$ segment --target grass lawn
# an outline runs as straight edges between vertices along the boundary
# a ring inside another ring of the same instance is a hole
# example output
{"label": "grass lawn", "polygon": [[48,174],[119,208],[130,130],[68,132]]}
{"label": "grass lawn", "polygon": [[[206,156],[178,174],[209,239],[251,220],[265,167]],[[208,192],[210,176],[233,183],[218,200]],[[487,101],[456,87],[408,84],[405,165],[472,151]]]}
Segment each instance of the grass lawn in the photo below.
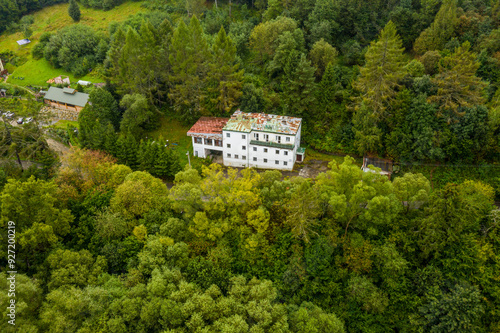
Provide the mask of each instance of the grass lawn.
{"label": "grass lawn", "polygon": [[[104,82],[102,78],[97,77],[90,74],[86,76],[77,79],[77,78],[64,70],[60,68],[58,69],[53,68],[45,59],[35,60],[31,58],[24,64],[16,69],[9,78],[7,82],[10,83],[22,86],[26,86],[30,85],[35,86],[47,86],[46,80],[56,77],[60,75],[68,75],[70,79],[71,83],[75,83],[80,79],[93,82],[93,83]],[[24,77],[24,80],[16,79],[14,77]]]}
{"label": "grass lawn", "polygon": [[73,126],[74,127],[79,128],[78,123],[77,121],[63,120],[59,120],[54,124],[52,125],[56,128],[67,129],[69,125]]}
{"label": "grass lawn", "polygon": [[[344,156],[331,155],[322,153],[314,150],[315,149],[310,148],[306,148],[305,156],[305,162],[309,161],[310,160],[317,160],[330,161],[334,160],[338,163],[343,163],[344,161]],[[355,158],[355,162],[353,162],[357,165],[362,166],[363,162],[362,158]]]}
{"label": "grass lawn", "polygon": [[146,134],[147,138],[159,139],[160,138],[167,140],[169,140],[169,142],[178,152],[180,156],[181,160],[181,165],[183,166],[188,163],[188,159],[185,152],[189,151],[190,153],[192,163],[194,158],[192,155],[192,142],[191,137],[187,137],[187,133],[191,126],[186,126],[177,120],[167,117],[162,117],[160,120],[160,127],[157,129]]}
{"label": "grass lawn", "polygon": [[[31,43],[23,46],[19,46],[16,41],[24,38],[21,32],[0,35],[0,51],[11,51],[23,58],[27,59],[27,62],[15,69],[7,82],[25,86],[30,85],[45,86],[47,80],[62,75],[69,75],[71,82],[76,82],[75,77],[61,69],[56,69],[52,67],[44,60],[34,60],[31,56],[31,49],[38,41],[43,32],[53,32],[71,24],[75,24],[69,16],[67,11],[69,6],[67,3],[47,7],[33,14],[35,20],[31,27],[34,34],[30,37]],[[146,10],[141,7],[142,2],[127,2],[108,11],[97,10],[88,8],[80,7],[81,13],[81,19],[79,23],[91,26],[94,30],[106,33],[110,22],[120,22],[125,20],[131,15]],[[87,80],[93,82],[103,82],[102,78],[98,78],[90,75],[78,79]],[[17,80],[12,78],[15,77],[24,77],[24,80]]]}

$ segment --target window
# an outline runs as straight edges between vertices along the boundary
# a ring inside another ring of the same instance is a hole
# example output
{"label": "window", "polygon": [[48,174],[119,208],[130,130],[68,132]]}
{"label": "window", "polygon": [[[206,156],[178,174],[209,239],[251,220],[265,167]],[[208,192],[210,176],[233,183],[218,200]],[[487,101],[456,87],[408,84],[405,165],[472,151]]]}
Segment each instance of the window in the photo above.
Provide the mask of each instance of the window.
{"label": "window", "polygon": [[279,154],[279,150],[277,150],[275,151],[278,156]]}
{"label": "window", "polygon": [[287,162],[285,161],[283,162],[284,166],[287,166]]}
{"label": "window", "polygon": [[242,146],[242,150],[246,150],[246,146]]}
{"label": "window", "polygon": [[264,163],[267,163],[267,159],[264,159]]}
{"label": "window", "polygon": [[278,143],[281,143],[281,136],[276,136],[276,139]]}
{"label": "window", "polygon": [[208,145],[212,145],[212,139],[205,139],[205,144]]}
{"label": "window", "polygon": [[246,139],[246,135],[243,134],[242,137],[242,139]]}
{"label": "window", "polygon": [[228,137],[230,137],[230,133],[226,133],[226,137],[230,138]]}
{"label": "window", "polygon": [[229,152],[227,155],[228,158],[231,158],[231,154]]}
{"label": "window", "polygon": [[257,161],[257,157],[253,157],[253,161],[257,162],[255,161]]}
{"label": "window", "polygon": [[270,135],[266,134],[264,136],[265,141],[268,142],[269,140],[269,136]]}
{"label": "window", "polygon": [[287,156],[288,155],[288,151],[284,151],[284,155]]}
{"label": "window", "polygon": [[275,162],[276,165],[279,165],[279,161],[277,159]]}
{"label": "window", "polygon": [[236,153],[234,156],[235,159],[238,159],[239,157]]}
{"label": "window", "polygon": [[258,133],[254,133],[254,138],[257,140],[259,140],[259,134]]}
{"label": "window", "polygon": [[245,160],[246,160],[246,156],[242,156],[242,159]]}
{"label": "window", "polygon": [[257,152],[255,151],[257,151],[257,147],[253,147],[253,151]]}
{"label": "window", "polygon": [[290,142],[290,137],[286,137],[286,142]]}
{"label": "window", "polygon": [[227,144],[227,148],[231,148],[231,144]]}
{"label": "window", "polygon": [[267,153],[268,151],[268,149],[266,148],[264,148],[264,153]]}
{"label": "window", "polygon": [[196,137],[194,139],[195,143],[200,144],[202,144],[202,138]]}

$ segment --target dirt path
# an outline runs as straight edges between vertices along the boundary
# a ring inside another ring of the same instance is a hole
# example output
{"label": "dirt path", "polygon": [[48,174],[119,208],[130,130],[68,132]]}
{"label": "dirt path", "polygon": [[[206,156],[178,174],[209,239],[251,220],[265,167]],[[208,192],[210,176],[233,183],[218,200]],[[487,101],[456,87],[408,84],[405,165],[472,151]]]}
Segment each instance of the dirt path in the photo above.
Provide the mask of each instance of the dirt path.
{"label": "dirt path", "polygon": [[51,138],[47,138],[46,141],[50,148],[56,152],[61,156],[63,156],[69,153],[70,152],[70,148],[59,142]]}

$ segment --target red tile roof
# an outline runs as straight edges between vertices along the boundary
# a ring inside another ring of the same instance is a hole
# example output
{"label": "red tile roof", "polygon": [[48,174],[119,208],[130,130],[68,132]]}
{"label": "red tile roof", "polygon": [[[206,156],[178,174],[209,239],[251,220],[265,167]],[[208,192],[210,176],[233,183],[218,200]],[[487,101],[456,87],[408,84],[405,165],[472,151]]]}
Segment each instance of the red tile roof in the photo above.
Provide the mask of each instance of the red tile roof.
{"label": "red tile roof", "polygon": [[228,118],[212,117],[201,117],[191,128],[187,133],[197,133],[218,134],[222,134],[222,130],[228,121]]}

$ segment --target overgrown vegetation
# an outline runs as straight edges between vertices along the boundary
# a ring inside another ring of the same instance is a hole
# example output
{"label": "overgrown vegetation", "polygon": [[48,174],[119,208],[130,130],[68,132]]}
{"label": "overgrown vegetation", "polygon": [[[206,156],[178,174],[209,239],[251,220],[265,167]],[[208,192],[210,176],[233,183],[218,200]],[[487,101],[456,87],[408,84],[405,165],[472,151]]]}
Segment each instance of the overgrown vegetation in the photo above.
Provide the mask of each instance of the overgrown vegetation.
{"label": "overgrown vegetation", "polygon": [[[67,5],[58,5],[67,19],[42,36],[36,12],[31,26],[36,45],[6,54],[17,72],[40,61],[47,70],[59,67],[78,76],[86,75],[91,68],[107,82],[105,88],[85,88],[91,102],[79,113],[77,138],[70,126],[53,132],[74,146],[59,168],[38,126],[2,129],[2,156],[7,160],[0,172],[0,225],[4,242],[8,220],[16,223],[18,283],[20,301],[16,330],[60,332],[434,332],[495,332],[500,330],[498,273],[500,260],[499,209],[492,204],[499,195],[500,81],[500,2],[452,0],[434,1],[296,0],[173,1],[151,0],[142,2],[143,12],[109,22],[89,24],[86,6],[118,11],[118,1],[82,1],[80,24],[68,24]],[[314,179],[284,178],[279,171],[232,170],[198,160],[185,167],[190,141],[184,132],[201,116],[228,116],[237,109],[302,117],[302,142],[324,153],[372,155],[393,159],[400,168],[393,181],[376,173],[362,172],[351,157],[333,160],[328,170]],[[17,156],[35,156],[41,164],[24,171],[14,167]],[[5,321],[0,324],[1,331],[14,331]],[[0,258],[0,267],[7,265],[5,249]],[[46,73],[34,73],[38,81]]]}

